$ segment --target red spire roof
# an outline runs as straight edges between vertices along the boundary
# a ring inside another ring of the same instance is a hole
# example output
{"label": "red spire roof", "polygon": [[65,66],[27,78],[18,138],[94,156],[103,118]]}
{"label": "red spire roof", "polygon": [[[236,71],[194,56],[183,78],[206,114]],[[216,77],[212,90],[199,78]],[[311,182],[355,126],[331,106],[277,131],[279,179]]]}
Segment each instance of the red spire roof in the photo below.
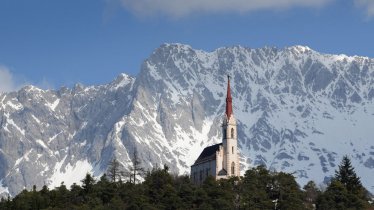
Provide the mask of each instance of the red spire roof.
{"label": "red spire roof", "polygon": [[227,94],[226,103],[226,113],[227,119],[230,119],[230,117],[233,113],[232,108],[232,100],[230,86],[230,76],[228,76]]}

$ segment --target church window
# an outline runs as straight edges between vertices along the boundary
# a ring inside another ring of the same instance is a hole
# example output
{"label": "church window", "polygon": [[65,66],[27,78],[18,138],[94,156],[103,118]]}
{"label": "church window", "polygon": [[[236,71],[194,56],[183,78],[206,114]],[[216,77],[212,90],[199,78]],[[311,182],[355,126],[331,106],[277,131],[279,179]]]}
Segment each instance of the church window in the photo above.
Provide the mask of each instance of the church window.
{"label": "church window", "polygon": [[232,146],[232,154],[234,154],[234,146]]}
{"label": "church window", "polygon": [[231,138],[234,138],[234,128],[232,128],[231,131]]}
{"label": "church window", "polygon": [[235,173],[235,164],[236,163],[232,162],[231,169],[231,174],[234,175]]}

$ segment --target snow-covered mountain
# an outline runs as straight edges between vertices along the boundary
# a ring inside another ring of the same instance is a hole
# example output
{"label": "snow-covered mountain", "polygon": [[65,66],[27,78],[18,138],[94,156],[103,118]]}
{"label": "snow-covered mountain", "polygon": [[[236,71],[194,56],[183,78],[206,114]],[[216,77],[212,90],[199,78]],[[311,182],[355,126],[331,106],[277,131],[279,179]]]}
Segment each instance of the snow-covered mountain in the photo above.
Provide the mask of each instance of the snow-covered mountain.
{"label": "snow-covered mountain", "polygon": [[73,89],[44,90],[31,86],[24,87],[21,91],[0,94],[0,192],[14,195],[24,188],[30,189],[34,184],[40,187],[44,184],[54,187],[64,181],[68,186],[74,182],[79,183],[87,171],[97,176],[105,172],[108,163],[114,155],[127,169],[131,162],[131,155],[136,147],[145,168],[168,164],[175,173],[188,173],[190,167],[204,147],[221,141],[221,122],[225,108],[226,74],[231,75],[234,113],[238,121],[238,137],[240,145],[242,172],[250,166],[265,164],[268,168],[294,173],[301,185],[311,180],[321,183],[333,175],[343,155],[349,155],[363,184],[374,193],[374,128],[374,59],[364,57],[321,54],[307,47],[297,46],[281,49],[268,47],[257,49],[251,49],[238,46],[218,49],[212,52],[206,52],[179,44],[164,44],[153,52],[142,65],[139,75],[135,78],[122,74],[110,84],[86,87],[77,84]]}

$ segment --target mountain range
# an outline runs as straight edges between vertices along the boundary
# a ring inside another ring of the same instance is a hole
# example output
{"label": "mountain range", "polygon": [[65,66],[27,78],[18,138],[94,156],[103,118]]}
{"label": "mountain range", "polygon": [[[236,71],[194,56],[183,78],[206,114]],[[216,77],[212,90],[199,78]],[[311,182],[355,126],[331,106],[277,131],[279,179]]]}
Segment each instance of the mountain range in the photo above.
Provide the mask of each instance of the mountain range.
{"label": "mountain range", "polygon": [[191,166],[203,148],[221,141],[221,125],[224,113],[227,75],[231,76],[231,88],[233,100],[233,111],[238,123],[238,137],[242,174],[247,168],[262,164],[272,170],[290,172],[296,177],[301,186],[311,179],[318,184],[327,183],[333,175],[343,156],[348,155],[351,159],[354,167],[363,184],[370,192],[374,193],[374,128],[374,59],[367,57],[323,54],[304,46],[294,46],[281,49],[272,47],[254,49],[238,46],[220,48],[210,52],[194,49],[190,46],[181,44],[162,44],[142,63],[140,72],[135,78],[123,73],[107,85],[85,86],[78,84],[71,88],[63,87],[57,90],[46,90],[33,86],[26,86],[16,92],[0,93],[0,194],[14,196],[23,189],[31,189],[34,184],[39,190],[44,184],[52,188],[58,186],[63,182],[68,186],[81,180],[88,171],[98,177],[107,171],[108,164],[115,156],[126,171],[131,167],[132,154],[136,150],[144,168],[149,169],[167,164],[175,174],[188,174]]}

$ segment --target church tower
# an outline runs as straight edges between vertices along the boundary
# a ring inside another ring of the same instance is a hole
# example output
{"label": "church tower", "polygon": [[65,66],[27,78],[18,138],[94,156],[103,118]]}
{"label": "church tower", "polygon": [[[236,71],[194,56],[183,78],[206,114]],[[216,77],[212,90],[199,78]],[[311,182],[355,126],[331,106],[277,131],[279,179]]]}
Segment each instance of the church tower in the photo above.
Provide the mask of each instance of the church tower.
{"label": "church tower", "polygon": [[228,177],[231,176],[240,176],[240,170],[238,153],[237,142],[237,127],[236,120],[233,114],[232,101],[230,83],[230,76],[228,76],[227,90],[226,105],[226,110],[222,125],[222,130],[223,138],[222,140],[224,156],[222,165],[224,170],[225,169]]}
{"label": "church tower", "polygon": [[237,127],[236,120],[233,113],[232,101],[230,85],[230,77],[228,76],[227,90],[226,103],[226,109],[222,125],[222,143],[220,143],[206,147],[203,150],[197,159],[191,167],[191,178],[192,182],[196,184],[201,185],[208,176],[213,176],[216,180],[229,178],[233,176],[240,176],[240,172],[239,157],[237,145]]}

